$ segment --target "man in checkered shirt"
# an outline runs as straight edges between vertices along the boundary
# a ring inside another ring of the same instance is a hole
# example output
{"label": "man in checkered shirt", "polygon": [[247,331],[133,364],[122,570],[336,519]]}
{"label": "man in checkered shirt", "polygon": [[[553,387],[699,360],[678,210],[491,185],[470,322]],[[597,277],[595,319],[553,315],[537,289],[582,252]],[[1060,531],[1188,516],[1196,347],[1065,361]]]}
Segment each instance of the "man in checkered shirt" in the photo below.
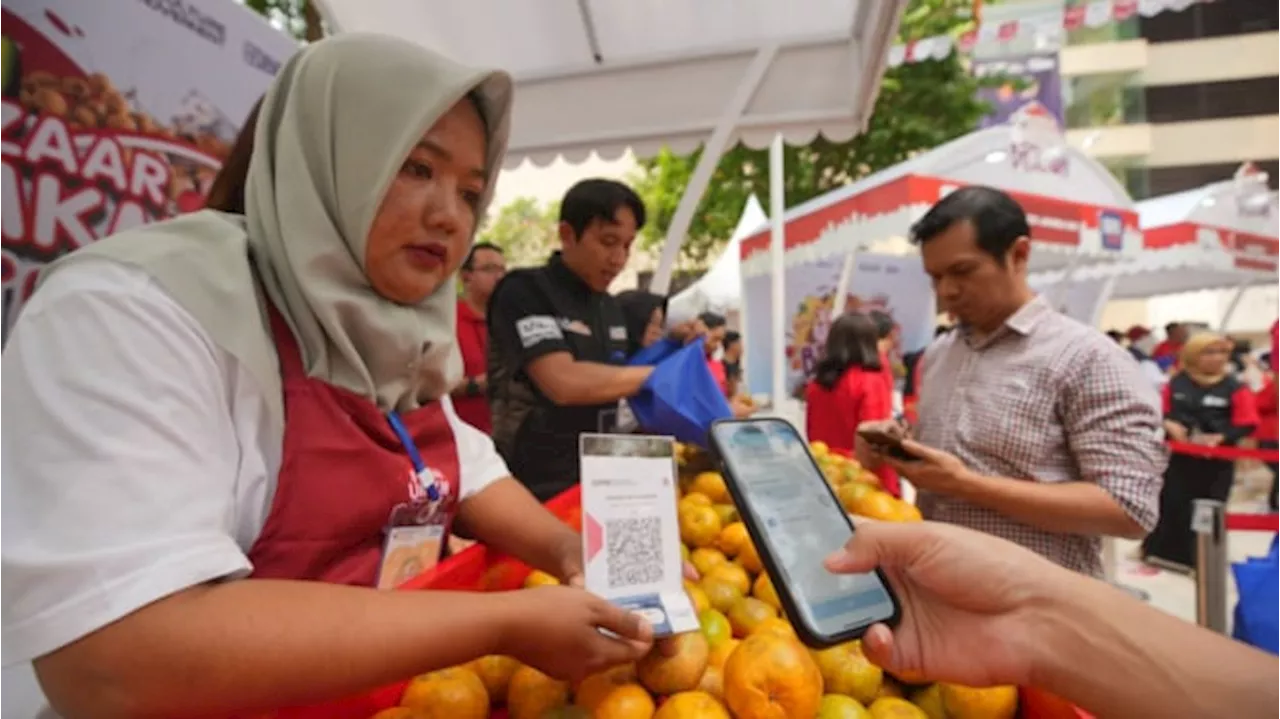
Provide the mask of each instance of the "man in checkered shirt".
{"label": "man in checkered shirt", "polygon": [[956,317],[958,327],[937,339],[926,351],[917,370],[919,386],[918,425],[904,447],[919,460],[901,461],[886,457],[859,440],[859,456],[871,467],[886,461],[920,491],[919,505],[925,518],[967,526],[1014,541],[1072,570],[1101,577],[1101,536],[1140,538],[1155,526],[1167,454],[1162,439],[1160,401],[1132,358],[1107,336],[1059,313],[1026,282],[1031,233],[1024,210],[1009,196],[989,187],[966,187],[943,198],[912,229],[912,241],[920,245],[924,267],[933,280],[940,309]]}

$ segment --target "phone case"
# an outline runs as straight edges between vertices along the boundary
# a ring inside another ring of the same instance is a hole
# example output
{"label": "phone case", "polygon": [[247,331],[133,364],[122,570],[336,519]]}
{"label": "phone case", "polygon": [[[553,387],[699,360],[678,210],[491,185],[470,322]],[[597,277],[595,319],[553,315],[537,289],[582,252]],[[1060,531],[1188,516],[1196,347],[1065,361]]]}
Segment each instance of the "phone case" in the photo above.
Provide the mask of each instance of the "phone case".
{"label": "phone case", "polygon": [[[807,624],[804,614],[799,611],[798,604],[786,582],[780,580],[783,574],[764,537],[764,532],[757,524],[753,513],[747,509],[747,501],[728,465],[723,459],[724,453],[716,441],[715,428],[720,425],[780,422],[795,430],[795,426],[781,418],[747,418],[743,419],[724,419],[713,422],[708,439],[708,444],[726,480],[726,486],[735,504],[777,593],[785,614],[802,642],[810,648],[823,649],[862,637],[872,624],[881,622],[896,627],[901,617],[901,604],[885,576],[878,568],[874,570],[889,597],[893,610],[889,617],[830,636],[822,634],[815,628]],[[830,494],[835,507],[841,507],[838,497],[826,481],[822,480],[823,487]],[[822,474],[806,443],[806,454],[820,481]],[[839,511],[853,534],[856,529],[846,513]]]}

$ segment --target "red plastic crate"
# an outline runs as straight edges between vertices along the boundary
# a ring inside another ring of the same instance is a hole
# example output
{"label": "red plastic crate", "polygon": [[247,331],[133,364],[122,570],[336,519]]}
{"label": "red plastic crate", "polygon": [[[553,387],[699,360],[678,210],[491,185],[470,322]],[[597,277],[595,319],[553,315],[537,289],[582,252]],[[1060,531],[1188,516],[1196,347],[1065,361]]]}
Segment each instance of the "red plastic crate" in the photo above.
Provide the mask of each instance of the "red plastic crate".
{"label": "red plastic crate", "polygon": [[[503,555],[477,544],[442,562],[431,570],[403,584],[401,590],[503,591],[521,588],[531,569],[507,555]],[[269,714],[272,719],[367,719],[379,711],[397,705],[407,683],[401,682],[360,696],[319,705],[278,710]],[[1025,688],[1020,691],[1020,719],[1093,719],[1089,714],[1054,696],[1037,690]],[[576,528],[581,526],[580,490],[576,487],[549,501],[546,505],[554,514]],[[506,719],[506,710],[498,710],[491,716],[495,719]]]}

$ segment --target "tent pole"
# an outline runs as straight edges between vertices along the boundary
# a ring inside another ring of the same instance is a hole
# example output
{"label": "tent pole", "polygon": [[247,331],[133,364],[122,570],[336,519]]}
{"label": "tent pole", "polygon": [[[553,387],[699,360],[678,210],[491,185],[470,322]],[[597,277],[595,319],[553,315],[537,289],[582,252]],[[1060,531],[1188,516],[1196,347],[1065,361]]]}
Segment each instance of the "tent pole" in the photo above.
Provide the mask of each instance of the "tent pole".
{"label": "tent pole", "polygon": [[783,138],[780,132],[774,138],[770,147],[769,162],[771,240],[770,248],[771,320],[772,405],[775,413],[781,410],[786,399],[786,323],[787,311],[785,291],[785,225],[784,144]]}
{"label": "tent pole", "polygon": [[843,313],[853,272],[856,265],[856,257],[858,253],[858,244],[856,241],[845,257],[836,287],[831,314],[832,322]]}
{"label": "tent pole", "polygon": [[1236,288],[1232,297],[1222,315],[1218,330],[1219,333],[1226,333],[1229,321],[1236,311],[1245,291],[1249,285],[1249,279],[1242,279]]}
{"label": "tent pole", "polygon": [[727,147],[739,120],[750,102],[777,54],[778,46],[772,43],[758,50],[713,131],[703,145],[701,155],[669,226],[659,262],[650,285],[650,291],[662,295],[667,295],[676,259],[695,212],[708,186],[714,171]]}
{"label": "tent pole", "polygon": [[1094,305],[1091,317],[1091,326],[1097,328],[1099,325],[1106,307],[1114,291],[1118,278],[1118,274],[1111,274],[1106,280],[1098,295]]}

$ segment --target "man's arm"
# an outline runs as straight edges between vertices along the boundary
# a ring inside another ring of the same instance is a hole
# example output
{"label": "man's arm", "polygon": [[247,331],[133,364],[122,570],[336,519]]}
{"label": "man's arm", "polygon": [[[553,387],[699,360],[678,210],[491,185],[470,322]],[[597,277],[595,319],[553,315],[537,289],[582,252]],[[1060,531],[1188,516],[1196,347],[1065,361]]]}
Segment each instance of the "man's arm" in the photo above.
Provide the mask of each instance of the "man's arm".
{"label": "man's arm", "polygon": [[646,381],[653,368],[623,367],[574,359],[559,324],[555,310],[529,277],[517,275],[504,279],[496,289],[489,306],[489,324],[491,337],[505,361],[519,366],[545,396],[557,405],[566,406],[603,404],[634,395]]}
{"label": "man's arm", "polygon": [[1145,536],[1148,530],[1133,519],[1111,494],[1096,484],[1085,482],[1046,483],[994,476],[970,475],[967,481],[961,482],[952,495],[980,506],[984,506],[1029,526],[1052,532],[1116,536],[1135,539]]}
{"label": "man's arm", "polygon": [[1037,638],[1029,644],[1038,650],[1032,662],[1032,684],[1068,699],[1099,717],[1238,717],[1242,719],[1277,716],[1277,663],[1275,657],[1155,609],[1103,583],[1063,573],[1053,592],[1044,592],[1047,603],[1036,612],[1037,620],[1028,623]]}

